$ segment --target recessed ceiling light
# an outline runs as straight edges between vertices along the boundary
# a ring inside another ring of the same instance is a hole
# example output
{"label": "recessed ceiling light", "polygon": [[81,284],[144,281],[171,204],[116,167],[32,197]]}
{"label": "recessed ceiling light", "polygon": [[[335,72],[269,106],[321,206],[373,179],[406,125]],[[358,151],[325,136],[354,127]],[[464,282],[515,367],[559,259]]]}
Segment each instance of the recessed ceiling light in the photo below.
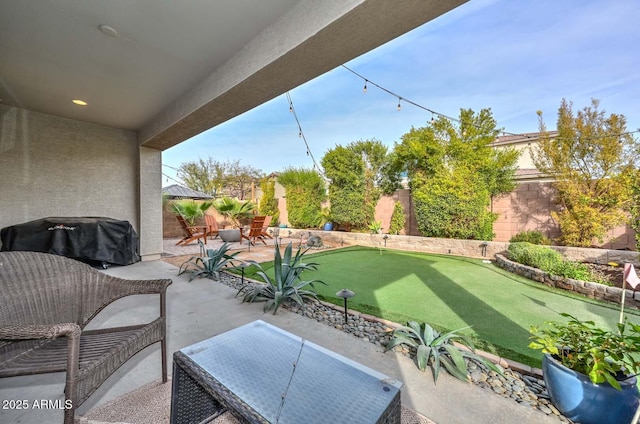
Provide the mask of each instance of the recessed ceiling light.
{"label": "recessed ceiling light", "polygon": [[87,104],[88,103],[84,101],[79,99],[74,99],[72,100],[74,104],[82,106],[86,106]]}
{"label": "recessed ceiling light", "polygon": [[98,29],[104,34],[111,37],[116,37],[118,36],[118,32],[113,28],[109,26],[101,24],[101,25],[98,26]]}

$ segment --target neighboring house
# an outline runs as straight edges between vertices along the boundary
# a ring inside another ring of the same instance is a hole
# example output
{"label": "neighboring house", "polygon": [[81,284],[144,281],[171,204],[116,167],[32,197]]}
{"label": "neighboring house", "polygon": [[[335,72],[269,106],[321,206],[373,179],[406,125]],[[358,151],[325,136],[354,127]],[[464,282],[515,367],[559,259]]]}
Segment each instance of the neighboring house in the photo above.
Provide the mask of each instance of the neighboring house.
{"label": "neighboring house", "polygon": [[123,2],[96,2],[51,0],[40,2],[0,1],[0,76],[0,228],[48,216],[105,216],[129,221],[139,235],[142,260],[159,259],[162,252],[162,152],[270,100],[369,51],[463,4],[466,0],[444,0],[436,2],[406,1],[399,7],[390,6],[394,2],[371,0],[322,1],[304,0],[256,1],[242,7],[218,0],[185,3],[142,0]]}
{"label": "neighboring house", "polygon": [[162,194],[168,199],[174,200],[175,199],[189,199],[200,200],[213,199],[213,196],[208,195],[199,191],[193,190],[189,188],[175,184],[162,188]]}

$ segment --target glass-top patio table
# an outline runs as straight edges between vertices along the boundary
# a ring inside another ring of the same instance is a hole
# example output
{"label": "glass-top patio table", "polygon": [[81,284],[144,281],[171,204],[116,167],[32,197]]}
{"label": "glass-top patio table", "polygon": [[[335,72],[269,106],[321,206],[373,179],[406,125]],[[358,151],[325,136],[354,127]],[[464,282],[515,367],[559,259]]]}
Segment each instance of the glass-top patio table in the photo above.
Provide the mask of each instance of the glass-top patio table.
{"label": "glass-top patio table", "polygon": [[400,391],[402,383],[367,367],[262,321],[258,320],[180,350],[174,353],[174,371],[171,416],[171,423],[197,423],[228,410],[244,422],[257,423],[309,424],[320,423],[400,423]]}

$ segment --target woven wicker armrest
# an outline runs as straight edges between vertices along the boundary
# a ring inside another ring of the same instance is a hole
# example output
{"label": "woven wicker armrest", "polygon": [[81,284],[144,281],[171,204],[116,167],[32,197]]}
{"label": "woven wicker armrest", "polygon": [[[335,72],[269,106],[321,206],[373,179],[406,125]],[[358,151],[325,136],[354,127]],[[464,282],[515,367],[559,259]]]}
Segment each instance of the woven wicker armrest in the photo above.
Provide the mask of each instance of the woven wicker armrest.
{"label": "woven wicker armrest", "polygon": [[0,326],[0,339],[13,340],[41,339],[56,338],[54,337],[64,336],[79,337],[81,333],[81,327],[75,323],[60,323],[62,324],[40,325],[10,325]]}
{"label": "woven wicker armrest", "polygon": [[118,297],[136,294],[158,294],[165,293],[168,286],[172,283],[172,279],[140,280],[130,280],[102,274],[100,284],[105,285],[109,287],[110,294]]}

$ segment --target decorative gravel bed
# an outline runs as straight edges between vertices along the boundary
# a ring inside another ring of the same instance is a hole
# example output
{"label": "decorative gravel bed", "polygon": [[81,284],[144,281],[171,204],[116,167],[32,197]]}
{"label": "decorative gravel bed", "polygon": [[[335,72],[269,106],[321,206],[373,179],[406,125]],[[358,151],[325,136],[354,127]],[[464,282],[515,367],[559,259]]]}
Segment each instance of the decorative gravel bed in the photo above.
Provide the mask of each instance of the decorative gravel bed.
{"label": "decorative gravel bed", "polygon": [[[547,415],[554,416],[561,422],[571,423],[572,421],[561,415],[551,402],[543,380],[538,376],[524,374],[509,368],[505,369],[503,377],[493,371],[488,371],[479,367],[474,363],[469,363],[471,381],[482,389],[491,391],[500,396],[511,399],[524,407],[533,408]],[[344,309],[331,304],[317,301],[307,302],[304,309],[295,304],[282,305],[289,310],[362,339],[366,339],[378,346],[385,346],[389,340],[395,324],[349,311],[347,323],[344,323]],[[244,286],[240,277],[226,273],[222,273],[219,282],[239,290],[259,283],[245,280]],[[406,356],[413,357],[413,353],[407,348],[400,350]]]}

